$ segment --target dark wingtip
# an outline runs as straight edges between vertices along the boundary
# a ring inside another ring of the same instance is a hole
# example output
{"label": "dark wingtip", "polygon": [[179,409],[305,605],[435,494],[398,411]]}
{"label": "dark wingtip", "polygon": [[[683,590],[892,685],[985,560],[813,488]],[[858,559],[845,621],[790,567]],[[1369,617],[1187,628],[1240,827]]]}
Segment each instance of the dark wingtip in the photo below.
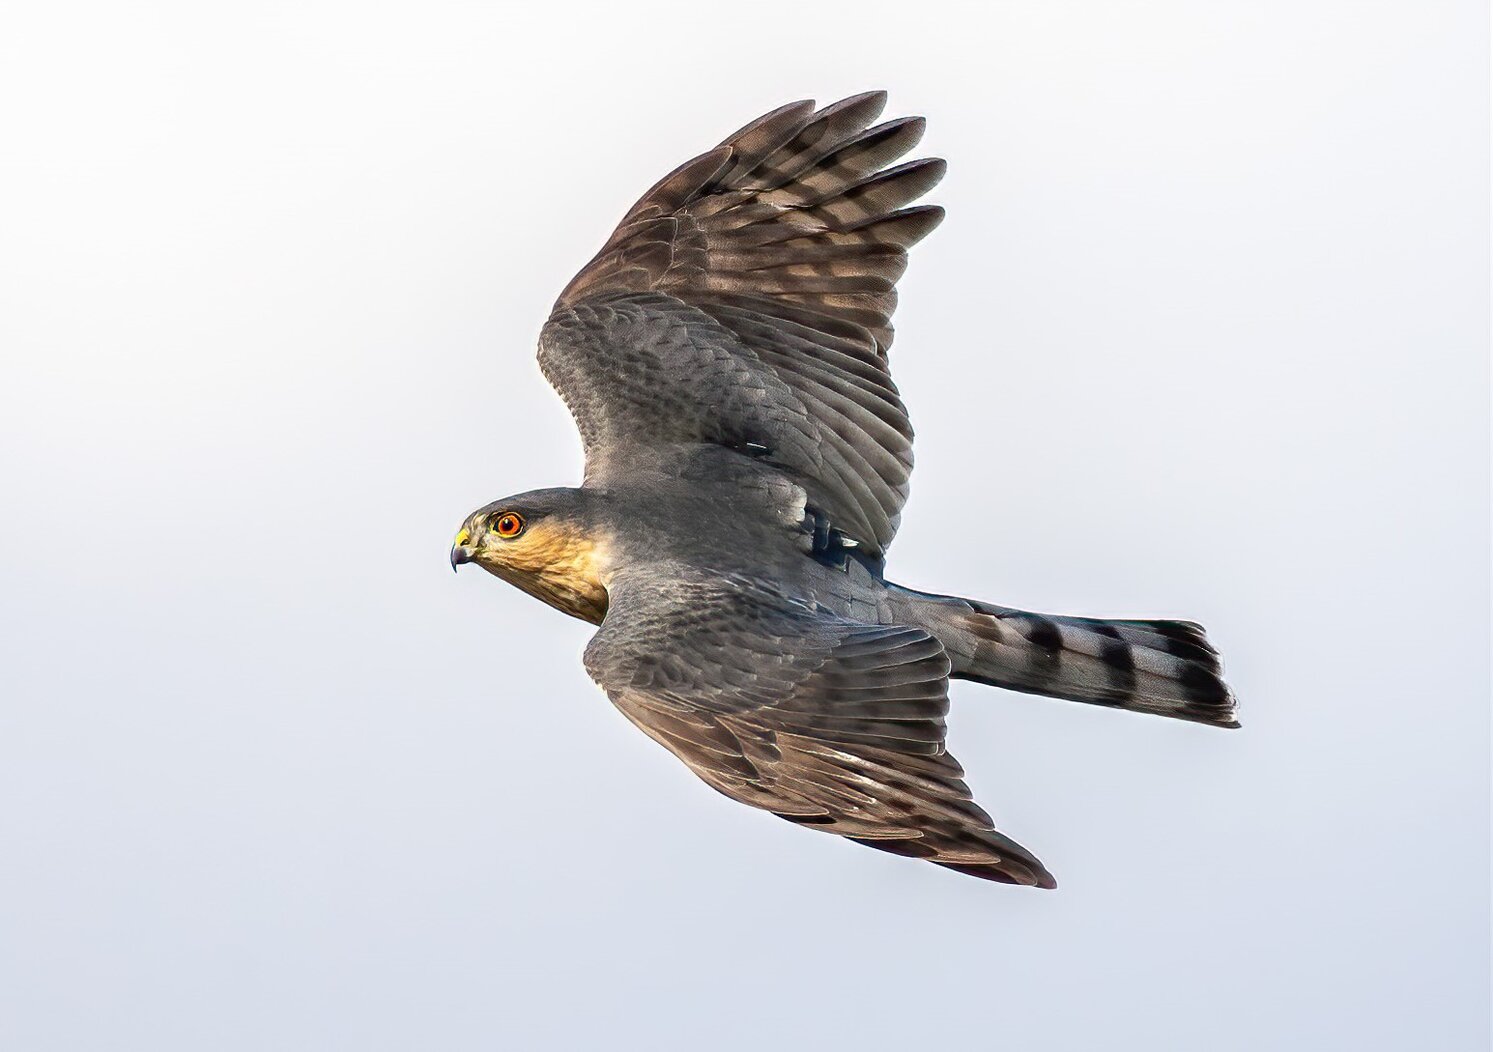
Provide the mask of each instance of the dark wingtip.
{"label": "dark wingtip", "polygon": [[873,89],[868,91],[854,95],[838,101],[835,105],[842,108],[863,105],[874,104],[877,115],[885,106],[889,97],[888,91],[884,89]]}
{"label": "dark wingtip", "polygon": [[993,882],[1051,890],[1055,890],[1058,885],[1053,875],[1039,866],[1022,865],[1023,873],[1013,868],[1005,868],[1003,863],[974,864],[945,862],[934,859],[928,859],[937,865],[955,872]]}

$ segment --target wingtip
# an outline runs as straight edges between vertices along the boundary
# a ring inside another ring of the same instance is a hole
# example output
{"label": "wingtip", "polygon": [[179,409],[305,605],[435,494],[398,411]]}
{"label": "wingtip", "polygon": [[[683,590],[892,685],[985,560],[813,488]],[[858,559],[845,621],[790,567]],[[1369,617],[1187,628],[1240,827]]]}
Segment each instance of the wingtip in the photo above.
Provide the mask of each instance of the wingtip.
{"label": "wingtip", "polygon": [[884,107],[890,95],[886,89],[871,89],[842,99],[835,103],[836,107],[862,106],[873,102],[878,105],[878,110]]}
{"label": "wingtip", "polygon": [[802,99],[784,104],[762,114],[736,130],[720,142],[722,147],[743,145],[744,141],[756,136],[760,137],[770,129],[783,127],[792,128],[800,127],[811,119],[815,110],[815,102],[810,99]]}
{"label": "wingtip", "polygon": [[780,107],[767,116],[775,116],[792,112],[797,112],[800,120],[806,122],[811,118],[816,108],[816,101],[810,98],[805,98],[788,103]]}
{"label": "wingtip", "polygon": [[884,110],[888,99],[887,91],[874,90],[848,97],[827,105],[814,114],[815,122],[842,122],[861,131],[874,123]]}
{"label": "wingtip", "polygon": [[937,865],[961,874],[993,882],[1055,891],[1058,885],[1054,876],[1038,863],[1013,866],[1014,859],[1005,859],[997,862],[975,863],[956,863],[929,859]]}
{"label": "wingtip", "polygon": [[903,146],[902,151],[903,155],[915,148],[919,144],[926,133],[927,119],[919,114],[890,119],[869,129],[866,134],[877,134],[886,136],[897,135],[901,137]]}

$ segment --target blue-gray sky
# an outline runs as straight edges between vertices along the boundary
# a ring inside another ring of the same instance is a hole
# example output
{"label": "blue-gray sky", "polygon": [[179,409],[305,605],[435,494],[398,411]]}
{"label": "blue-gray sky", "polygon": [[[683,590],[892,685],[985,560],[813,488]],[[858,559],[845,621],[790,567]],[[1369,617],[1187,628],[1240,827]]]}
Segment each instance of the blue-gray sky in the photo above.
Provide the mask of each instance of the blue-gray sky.
{"label": "blue-gray sky", "polygon": [[[12,5],[1,18],[0,478],[0,1045],[20,1050],[633,1048],[1483,1049],[1488,1023],[1488,26],[1484,4],[1151,3],[620,5],[272,4]],[[927,114],[926,152],[947,157],[946,224],[913,253],[893,363],[917,425],[919,469],[889,575],[907,584],[1061,613],[1197,618],[1222,648],[1246,726],[1236,734],[957,684],[950,740],[982,802],[1059,876],[1056,894],[992,886],[804,831],[721,799],[613,711],[578,663],[588,630],[476,571],[452,577],[445,549],[466,512],[505,493],[579,478],[579,442],[531,356],[548,304],[638,194],[673,166],[779,102],[888,87],[892,114]]]}

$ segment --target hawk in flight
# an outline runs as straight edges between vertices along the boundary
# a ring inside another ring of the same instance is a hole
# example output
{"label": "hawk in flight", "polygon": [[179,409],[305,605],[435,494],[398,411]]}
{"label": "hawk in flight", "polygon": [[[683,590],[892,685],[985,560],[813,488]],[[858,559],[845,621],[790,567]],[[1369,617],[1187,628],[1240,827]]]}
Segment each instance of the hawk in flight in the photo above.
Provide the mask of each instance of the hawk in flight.
{"label": "hawk in flight", "polygon": [[940,224],[942,208],[913,204],[940,181],[946,164],[936,158],[897,163],[923,135],[921,117],[877,123],[886,94],[873,91],[818,109],[805,100],[769,112],[670,174],[647,192],[560,296],[539,338],[538,363],[575,418],[585,449],[583,485],[523,493],[488,504],[465,519],[451,551],[452,566],[471,562],[565,613],[600,626],[584,652],[585,668],[626,717],[719,792],[794,822],[985,879],[1051,888],[1055,880],[1034,855],[995,828],[944,745],[949,678],[1224,727],[1238,726],[1216,652],[1197,623],[1167,620],[1106,620],[1041,614],[898,586],[885,578],[885,559],[909,491],[913,431],[888,366],[896,288],[910,248]]}

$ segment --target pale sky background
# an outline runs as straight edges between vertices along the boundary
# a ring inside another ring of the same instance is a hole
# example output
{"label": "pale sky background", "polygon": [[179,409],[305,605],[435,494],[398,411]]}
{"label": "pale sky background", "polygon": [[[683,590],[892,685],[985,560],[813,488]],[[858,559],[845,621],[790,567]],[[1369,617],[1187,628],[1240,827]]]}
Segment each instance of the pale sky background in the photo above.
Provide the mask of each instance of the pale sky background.
{"label": "pale sky background", "polygon": [[[1488,1023],[1488,22],[1480,2],[1034,2],[999,4],[530,4],[7,4],[0,24],[0,1047],[17,1050],[970,1049],[1485,1049]],[[948,158],[947,223],[914,253],[893,361],[920,435],[913,497],[888,572],[907,584],[1061,613],[1197,618],[1223,650],[1245,727],[1231,733],[957,684],[951,740],[982,802],[1059,876],[1056,894],[994,886],[810,833],[721,799],[615,713],[578,662],[589,631],[476,570],[452,577],[446,548],[465,514],[501,494],[579,479],[579,442],[531,357],[549,303],[647,185],[764,110],[800,96],[827,101],[875,86],[892,90],[889,115],[927,114],[925,152]]]}

